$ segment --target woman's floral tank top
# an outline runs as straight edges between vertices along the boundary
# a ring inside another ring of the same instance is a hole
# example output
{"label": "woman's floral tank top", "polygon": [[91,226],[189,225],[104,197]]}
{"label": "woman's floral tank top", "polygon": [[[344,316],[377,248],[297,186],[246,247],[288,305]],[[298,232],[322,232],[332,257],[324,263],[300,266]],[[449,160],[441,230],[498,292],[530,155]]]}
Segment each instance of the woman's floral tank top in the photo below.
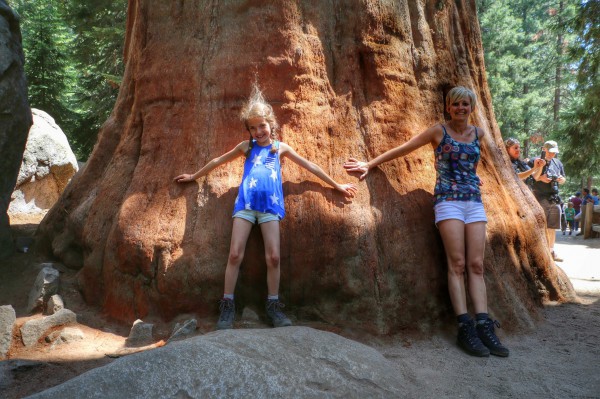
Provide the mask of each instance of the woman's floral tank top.
{"label": "woman's floral tank top", "polygon": [[279,151],[271,152],[272,145],[279,149],[279,142],[275,141],[270,145],[263,147],[254,142],[251,150],[245,162],[242,180],[235,203],[233,214],[241,210],[250,210],[273,214],[279,216],[280,220],[285,216],[284,201],[281,177],[281,168],[279,155]]}
{"label": "woman's floral tank top", "polygon": [[480,180],[476,173],[477,166],[480,159],[480,145],[477,132],[477,128],[475,126],[475,139],[469,143],[464,143],[456,141],[447,133],[446,129],[442,124],[443,132],[443,137],[439,145],[435,150],[435,166],[437,174],[436,183],[434,191],[434,205],[444,201],[466,201],[481,202],[480,184]]}

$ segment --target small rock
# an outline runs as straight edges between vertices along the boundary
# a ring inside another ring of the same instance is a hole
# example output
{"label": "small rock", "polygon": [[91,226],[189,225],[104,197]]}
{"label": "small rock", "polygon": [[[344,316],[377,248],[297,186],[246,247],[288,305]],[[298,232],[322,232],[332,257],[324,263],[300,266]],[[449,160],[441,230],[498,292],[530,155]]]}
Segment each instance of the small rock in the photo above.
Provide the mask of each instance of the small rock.
{"label": "small rock", "polygon": [[44,332],[53,327],[76,322],[76,314],[67,309],[62,309],[55,314],[37,319],[27,321],[20,329],[22,337],[22,340],[25,346],[30,346],[36,343],[43,334]]}
{"label": "small rock", "polygon": [[3,359],[7,354],[12,342],[12,332],[16,319],[16,313],[11,305],[0,306],[0,359]]}
{"label": "small rock", "polygon": [[60,341],[60,343],[69,343],[75,341],[81,340],[85,338],[85,335],[81,329],[73,327],[65,327],[63,330],[54,331],[45,338],[46,342],[55,342]]}
{"label": "small rock", "polygon": [[185,321],[182,325],[177,323],[171,335],[166,342],[170,342],[173,340],[179,339],[194,333],[197,327],[197,323],[196,319],[192,319]]}
{"label": "small rock", "polygon": [[60,310],[65,308],[64,302],[61,296],[57,294],[51,296],[46,305],[46,309],[45,314],[49,315],[54,314]]}
{"label": "small rock", "polygon": [[257,328],[261,325],[261,321],[259,315],[252,309],[248,307],[245,307],[242,312],[242,315],[240,321],[241,326],[247,328]]}
{"label": "small rock", "polygon": [[59,271],[53,268],[51,263],[44,263],[37,277],[33,287],[29,294],[28,311],[30,313],[43,309],[44,305],[52,295],[56,294],[58,290],[59,280]]}
{"label": "small rock", "polygon": [[152,333],[154,325],[150,323],[146,323],[139,319],[134,322],[129,335],[125,343],[126,346],[133,347],[145,346],[153,342],[153,338]]}
{"label": "small rock", "polygon": [[243,321],[247,321],[258,322],[260,321],[258,314],[255,311],[248,307],[244,307],[241,318]]}

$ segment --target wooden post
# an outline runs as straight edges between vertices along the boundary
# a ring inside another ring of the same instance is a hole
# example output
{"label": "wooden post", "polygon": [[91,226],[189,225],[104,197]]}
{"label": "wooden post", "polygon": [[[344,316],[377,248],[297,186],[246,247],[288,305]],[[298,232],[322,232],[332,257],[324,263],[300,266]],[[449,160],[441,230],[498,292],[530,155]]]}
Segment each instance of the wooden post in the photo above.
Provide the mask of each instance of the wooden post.
{"label": "wooden post", "polygon": [[583,235],[584,231],[585,224],[586,204],[584,201],[581,205],[580,211],[580,215],[579,224],[580,234]]}
{"label": "wooden post", "polygon": [[592,233],[592,229],[593,207],[594,207],[593,203],[589,202],[589,203],[585,204],[585,212],[582,216],[582,220],[584,220],[584,224],[582,228],[583,234],[584,239],[589,238],[591,237]]}

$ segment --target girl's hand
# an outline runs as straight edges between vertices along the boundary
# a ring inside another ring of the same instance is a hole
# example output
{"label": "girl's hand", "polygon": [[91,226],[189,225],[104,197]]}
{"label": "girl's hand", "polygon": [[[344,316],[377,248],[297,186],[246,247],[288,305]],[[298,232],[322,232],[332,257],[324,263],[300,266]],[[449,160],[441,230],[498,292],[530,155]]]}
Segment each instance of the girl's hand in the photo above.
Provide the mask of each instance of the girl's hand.
{"label": "girl's hand", "polygon": [[354,197],[358,189],[357,188],[353,183],[350,183],[346,184],[339,184],[336,188],[337,190],[341,192],[347,197]]}
{"label": "girl's hand", "polygon": [[178,183],[181,183],[190,182],[194,180],[190,174],[183,174],[174,178],[174,181]]}
{"label": "girl's hand", "polygon": [[361,173],[359,180],[363,180],[369,172],[368,162],[359,161],[354,158],[349,158],[344,164],[343,166],[348,173],[357,172]]}

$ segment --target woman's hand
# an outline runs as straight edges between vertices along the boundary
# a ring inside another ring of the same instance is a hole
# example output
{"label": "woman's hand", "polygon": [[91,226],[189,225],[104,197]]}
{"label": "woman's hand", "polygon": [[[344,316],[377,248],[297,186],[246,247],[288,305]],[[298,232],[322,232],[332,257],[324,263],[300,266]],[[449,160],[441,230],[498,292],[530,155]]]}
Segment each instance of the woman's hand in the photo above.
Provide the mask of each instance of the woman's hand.
{"label": "woman's hand", "polygon": [[193,175],[187,174],[183,174],[174,178],[174,181],[178,183],[182,183],[194,181],[196,179],[193,179]]}
{"label": "woman's hand", "polygon": [[539,158],[534,161],[534,169],[537,169],[542,168],[546,165],[546,161],[540,158]]}
{"label": "woman's hand", "polygon": [[349,158],[344,164],[343,166],[348,173],[357,172],[361,173],[359,179],[362,180],[366,177],[369,171],[368,162],[359,161],[354,158]]}
{"label": "woman's hand", "polygon": [[349,183],[345,184],[337,184],[336,189],[344,194],[344,196],[349,197],[354,197],[358,189],[357,188],[353,183]]}

